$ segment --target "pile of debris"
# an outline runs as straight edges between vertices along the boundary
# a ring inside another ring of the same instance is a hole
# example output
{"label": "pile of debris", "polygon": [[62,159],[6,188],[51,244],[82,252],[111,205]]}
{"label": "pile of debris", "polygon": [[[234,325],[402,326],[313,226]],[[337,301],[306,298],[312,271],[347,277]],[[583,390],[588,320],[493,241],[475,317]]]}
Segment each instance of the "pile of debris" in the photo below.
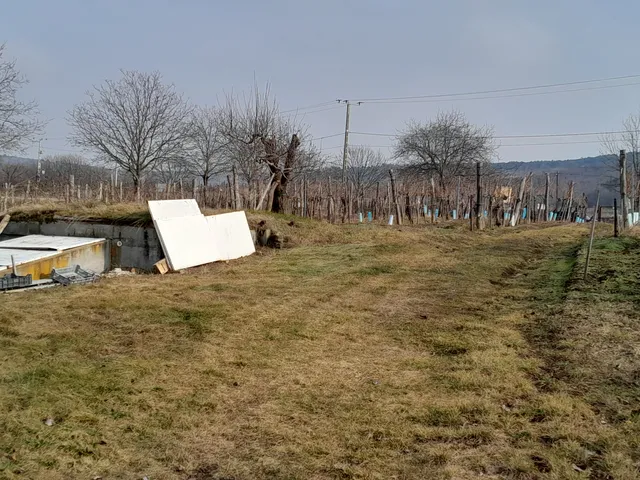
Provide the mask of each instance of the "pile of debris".
{"label": "pile of debris", "polygon": [[256,251],[244,210],[219,215],[203,216],[195,199],[181,200],[148,201],[149,208],[157,234],[166,258],[156,264],[157,272],[175,271],[219,261],[226,261],[250,255]]}

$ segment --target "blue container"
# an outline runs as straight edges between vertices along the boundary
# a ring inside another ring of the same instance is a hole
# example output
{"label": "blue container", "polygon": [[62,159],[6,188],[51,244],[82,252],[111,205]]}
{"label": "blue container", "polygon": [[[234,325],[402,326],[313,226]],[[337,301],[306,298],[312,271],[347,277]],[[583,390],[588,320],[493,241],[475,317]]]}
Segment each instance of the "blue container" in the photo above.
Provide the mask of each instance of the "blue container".
{"label": "blue container", "polygon": [[368,222],[372,222],[373,217],[372,216],[372,212],[367,212],[367,216]]}

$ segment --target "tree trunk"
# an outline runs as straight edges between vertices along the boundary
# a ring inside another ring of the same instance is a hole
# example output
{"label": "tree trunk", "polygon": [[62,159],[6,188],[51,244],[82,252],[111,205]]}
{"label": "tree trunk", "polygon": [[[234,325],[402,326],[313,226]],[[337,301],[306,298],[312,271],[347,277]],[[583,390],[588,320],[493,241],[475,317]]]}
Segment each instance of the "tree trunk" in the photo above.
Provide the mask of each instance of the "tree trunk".
{"label": "tree trunk", "polygon": [[[141,194],[140,181],[138,177],[134,176],[133,177],[133,182],[135,194],[136,201],[140,202]],[[122,201],[122,198],[119,200]]]}
{"label": "tree trunk", "polygon": [[[282,184],[282,180],[281,175],[277,175],[274,177],[273,190],[273,199],[271,209],[272,212],[277,213],[284,213],[284,200],[286,193],[286,191]],[[279,177],[276,181],[276,177]]]}

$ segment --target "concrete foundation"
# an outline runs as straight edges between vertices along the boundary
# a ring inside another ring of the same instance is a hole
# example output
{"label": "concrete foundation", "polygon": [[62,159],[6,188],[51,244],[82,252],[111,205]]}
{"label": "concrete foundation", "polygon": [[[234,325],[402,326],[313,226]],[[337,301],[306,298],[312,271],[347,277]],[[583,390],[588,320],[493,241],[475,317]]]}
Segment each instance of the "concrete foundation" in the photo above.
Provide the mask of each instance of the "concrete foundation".
{"label": "concrete foundation", "polygon": [[49,223],[29,222],[9,222],[2,235],[8,236],[21,236],[38,234],[42,235],[101,238],[106,238],[110,246],[109,261],[111,268],[134,268],[149,271],[153,270],[153,264],[165,257],[154,227],[139,227],[80,222],[60,221],[62,220]]}
{"label": "concrete foundation", "polygon": [[[108,241],[103,241],[88,245],[76,247],[62,251],[30,251],[35,254],[33,260],[26,260],[18,263],[16,270],[17,275],[23,276],[30,274],[34,280],[50,279],[51,271],[56,268],[63,268],[78,265],[85,269],[98,273],[103,273],[109,269],[109,260]],[[8,266],[4,266],[0,265],[0,277],[10,274],[13,270]],[[22,250],[0,249],[0,255],[13,253],[30,252]]]}

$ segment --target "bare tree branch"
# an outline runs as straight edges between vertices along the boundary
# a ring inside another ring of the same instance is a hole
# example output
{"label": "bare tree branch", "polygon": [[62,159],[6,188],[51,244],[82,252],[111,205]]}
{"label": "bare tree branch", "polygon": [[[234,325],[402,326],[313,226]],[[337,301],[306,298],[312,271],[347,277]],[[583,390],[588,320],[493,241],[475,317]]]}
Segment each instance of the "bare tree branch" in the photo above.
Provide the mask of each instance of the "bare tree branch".
{"label": "bare tree branch", "polygon": [[320,156],[313,147],[305,143],[305,127],[283,118],[279,113],[278,106],[268,86],[262,91],[256,85],[250,95],[244,95],[240,98],[232,95],[227,96],[226,104],[222,109],[219,127],[225,143],[225,152],[231,164],[235,164],[251,183],[256,172],[251,167],[251,163],[266,167],[271,179],[270,209],[275,212],[281,212],[284,207],[283,202],[287,194],[287,186],[295,177],[319,162]]}
{"label": "bare tree branch", "polygon": [[[346,174],[348,181],[353,184],[357,195],[361,195],[368,189],[372,187],[381,181],[386,179],[388,174],[388,165],[390,161],[384,157],[380,151],[375,151],[368,147],[361,146],[349,148],[348,160]],[[337,167],[342,167],[342,158],[340,157],[335,163]]]}
{"label": "bare tree branch", "polygon": [[444,192],[454,176],[469,174],[476,162],[489,163],[495,154],[496,148],[494,141],[492,128],[476,126],[469,123],[461,112],[452,111],[446,113],[440,112],[436,118],[425,124],[410,122],[407,126],[406,130],[398,135],[395,151],[396,157],[404,159],[417,170],[434,176]]}
{"label": "bare tree branch", "polygon": [[192,175],[200,178],[205,188],[213,176],[224,171],[225,165],[223,154],[225,142],[219,127],[221,123],[221,112],[212,107],[195,108],[190,117],[189,124],[187,168]]}
{"label": "bare tree branch", "polygon": [[37,119],[38,111],[36,102],[21,102],[17,97],[18,90],[27,83],[27,79],[18,72],[15,61],[8,61],[3,59],[5,46],[0,43],[0,152],[17,151],[23,151],[28,143],[34,141],[36,136],[42,132],[43,124]]}
{"label": "bare tree branch", "polygon": [[88,100],[76,106],[69,114],[68,121],[74,132],[70,139],[74,145],[92,150],[103,156],[108,161],[121,167],[131,175],[135,187],[139,192],[140,182],[143,175],[151,171],[163,162],[172,161],[183,157],[188,134],[188,120],[192,110],[175,90],[174,86],[163,84],[160,73],[145,73],[133,71],[123,71],[120,81],[109,81],[87,93]]}

